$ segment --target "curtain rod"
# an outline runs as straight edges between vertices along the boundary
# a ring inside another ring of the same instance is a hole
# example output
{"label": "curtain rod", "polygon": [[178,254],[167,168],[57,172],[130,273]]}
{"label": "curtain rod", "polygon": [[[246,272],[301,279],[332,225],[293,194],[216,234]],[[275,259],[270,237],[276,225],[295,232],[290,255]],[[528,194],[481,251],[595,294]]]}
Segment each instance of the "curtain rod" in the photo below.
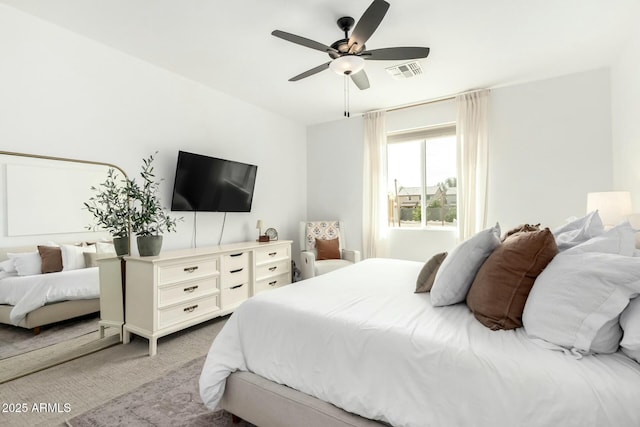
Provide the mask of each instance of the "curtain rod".
{"label": "curtain rod", "polygon": [[440,97],[442,98],[437,98],[413,104],[406,105],[402,106],[392,107],[385,110],[386,112],[390,112],[395,111],[426,105],[437,102],[449,100],[457,98],[456,97],[456,95],[449,95],[451,96]]}

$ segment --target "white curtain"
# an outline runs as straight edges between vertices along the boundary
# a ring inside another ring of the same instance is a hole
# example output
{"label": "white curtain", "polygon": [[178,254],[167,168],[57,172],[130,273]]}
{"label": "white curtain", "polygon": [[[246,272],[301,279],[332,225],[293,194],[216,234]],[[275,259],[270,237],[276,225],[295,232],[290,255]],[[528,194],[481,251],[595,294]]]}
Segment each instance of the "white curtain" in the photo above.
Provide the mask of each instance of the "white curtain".
{"label": "white curtain", "polygon": [[387,253],[387,219],[388,215],[387,208],[387,192],[386,171],[387,163],[385,111],[375,111],[364,114],[364,161],[363,192],[363,252],[364,258],[385,257]]}
{"label": "white curtain", "polygon": [[486,227],[486,210],[488,170],[488,118],[487,107],[489,94],[489,90],[481,90],[463,94],[456,96],[457,112],[457,166],[459,175],[458,186],[458,228],[460,241],[465,240]]}

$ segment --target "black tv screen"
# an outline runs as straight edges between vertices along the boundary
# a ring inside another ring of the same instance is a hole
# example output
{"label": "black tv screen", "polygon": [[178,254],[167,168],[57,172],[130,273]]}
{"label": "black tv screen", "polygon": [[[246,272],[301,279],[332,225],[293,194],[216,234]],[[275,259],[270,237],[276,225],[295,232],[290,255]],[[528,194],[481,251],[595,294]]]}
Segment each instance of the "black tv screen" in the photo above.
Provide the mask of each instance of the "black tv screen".
{"label": "black tv screen", "polygon": [[251,208],[257,170],[257,166],[239,162],[180,151],[178,156],[171,210],[176,211],[234,212],[249,212]]}

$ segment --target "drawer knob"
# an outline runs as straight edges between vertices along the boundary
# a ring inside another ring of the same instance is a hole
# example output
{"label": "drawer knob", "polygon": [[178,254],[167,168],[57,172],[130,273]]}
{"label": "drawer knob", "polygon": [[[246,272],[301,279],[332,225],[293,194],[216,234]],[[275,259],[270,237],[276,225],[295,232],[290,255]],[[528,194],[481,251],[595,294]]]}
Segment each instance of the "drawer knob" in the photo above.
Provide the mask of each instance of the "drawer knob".
{"label": "drawer knob", "polygon": [[199,305],[193,305],[195,306],[191,306],[183,309],[184,312],[189,313],[193,312],[198,306]]}
{"label": "drawer knob", "polygon": [[240,288],[245,284],[241,284],[239,285],[238,285],[230,287],[230,289],[236,289]]}
{"label": "drawer knob", "polygon": [[195,291],[198,287],[198,285],[193,285],[195,286],[189,286],[191,287],[184,288],[184,292],[186,292],[190,293]]}
{"label": "drawer knob", "polygon": [[269,282],[268,285],[273,286],[277,283],[277,280],[276,280]]}
{"label": "drawer knob", "polygon": [[188,273],[192,273],[198,269],[198,266],[194,266],[190,267],[186,267],[185,266],[184,271]]}
{"label": "drawer knob", "polygon": [[244,268],[238,268],[240,269],[231,270],[230,273],[238,273],[244,270],[242,269]]}
{"label": "drawer knob", "polygon": [[271,257],[275,256],[277,253],[278,252],[270,252],[268,255]]}
{"label": "drawer knob", "polygon": [[235,257],[242,256],[243,254],[243,252],[239,252],[241,253],[230,254],[229,256],[231,257]]}
{"label": "drawer knob", "polygon": [[272,272],[276,270],[277,268],[277,266],[272,266],[274,267],[270,267],[269,270],[269,271],[273,271]]}

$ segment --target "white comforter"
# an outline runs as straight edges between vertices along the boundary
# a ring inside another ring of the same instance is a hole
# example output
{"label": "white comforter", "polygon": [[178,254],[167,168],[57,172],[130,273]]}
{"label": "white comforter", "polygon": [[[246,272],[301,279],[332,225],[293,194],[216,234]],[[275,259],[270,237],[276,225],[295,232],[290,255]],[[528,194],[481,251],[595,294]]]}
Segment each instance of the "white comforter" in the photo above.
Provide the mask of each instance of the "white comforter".
{"label": "white comforter", "polygon": [[215,409],[224,391],[226,377],[235,370],[248,370],[276,382],[281,383],[365,417],[401,426],[640,426],[640,365],[622,354],[588,356],[579,360],[564,353],[543,348],[528,339],[523,329],[508,331],[492,331],[479,324],[464,304],[449,307],[433,308],[428,294],[414,294],[415,280],[423,264],[407,261],[377,259],[366,261],[319,277],[255,296],[240,306],[227,322],[211,347],[200,378],[200,395],[211,410]]}
{"label": "white comforter", "polygon": [[0,280],[0,304],[6,304],[14,306],[10,314],[10,322],[15,325],[20,325],[28,313],[46,304],[68,300],[91,299],[99,297],[99,273],[97,267],[88,268],[37,275],[7,277]]}

